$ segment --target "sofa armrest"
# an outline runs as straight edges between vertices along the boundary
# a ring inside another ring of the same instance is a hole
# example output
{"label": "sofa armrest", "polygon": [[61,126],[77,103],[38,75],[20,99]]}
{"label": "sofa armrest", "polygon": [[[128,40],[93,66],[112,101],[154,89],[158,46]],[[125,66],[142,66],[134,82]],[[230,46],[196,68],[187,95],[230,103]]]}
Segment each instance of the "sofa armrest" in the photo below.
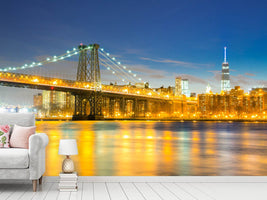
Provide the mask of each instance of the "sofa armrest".
{"label": "sofa armrest", "polygon": [[45,170],[45,147],[47,146],[49,139],[48,141],[48,136],[44,133],[40,133],[32,135],[31,135],[29,139],[29,156],[30,162],[29,166],[30,176],[30,180],[34,180],[38,179],[44,174]]}

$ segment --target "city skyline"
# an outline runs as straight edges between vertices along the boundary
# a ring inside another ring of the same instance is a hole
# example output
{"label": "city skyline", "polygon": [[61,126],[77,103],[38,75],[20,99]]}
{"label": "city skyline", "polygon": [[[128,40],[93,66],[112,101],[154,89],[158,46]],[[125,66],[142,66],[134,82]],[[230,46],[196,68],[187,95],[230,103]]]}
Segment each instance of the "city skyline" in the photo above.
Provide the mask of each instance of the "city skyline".
{"label": "city skyline", "polygon": [[[123,63],[142,75],[143,81],[149,81],[152,87],[169,86],[174,86],[176,75],[188,79],[191,92],[203,93],[209,83],[213,92],[220,92],[221,66],[223,59],[223,47],[228,46],[228,58],[230,67],[231,87],[239,85],[246,91],[255,86],[266,85],[266,73],[264,69],[267,63],[265,56],[267,52],[265,43],[267,30],[264,25],[266,17],[265,11],[266,5],[262,0],[256,4],[248,1],[220,2],[198,2],[193,3],[167,1],[153,3],[143,2],[141,7],[129,2],[116,2],[103,4],[95,2],[89,4],[95,9],[91,9],[89,15],[84,9],[90,7],[69,3],[64,5],[64,11],[60,9],[61,3],[54,2],[52,7],[40,2],[28,3],[17,2],[16,6],[11,2],[6,2],[1,11],[2,26],[3,30],[0,34],[1,49],[0,54],[0,68],[7,66],[19,66],[30,61],[35,61],[41,56],[56,55],[68,48],[77,46],[80,42],[87,43],[98,42],[104,48],[120,59]],[[12,100],[28,102],[37,91],[31,91],[11,88],[1,87],[1,92],[5,97],[3,101]],[[67,63],[57,65],[58,69],[65,70]],[[14,97],[23,96],[26,94],[30,94],[22,100]],[[90,26],[86,26],[86,20],[90,21]],[[71,63],[67,68],[73,68],[73,63]],[[98,27],[92,31],[89,27]]]}

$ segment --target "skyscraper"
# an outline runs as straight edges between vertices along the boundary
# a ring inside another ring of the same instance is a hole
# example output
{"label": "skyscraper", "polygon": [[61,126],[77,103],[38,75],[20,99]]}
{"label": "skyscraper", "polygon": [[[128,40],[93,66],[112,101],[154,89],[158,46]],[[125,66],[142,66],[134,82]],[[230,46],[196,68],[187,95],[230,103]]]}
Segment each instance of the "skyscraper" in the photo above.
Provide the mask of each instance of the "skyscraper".
{"label": "skyscraper", "polygon": [[186,97],[190,97],[190,95],[189,84],[188,79],[182,79],[182,94],[188,96]]}
{"label": "skyscraper", "polygon": [[222,72],[221,87],[221,91],[227,92],[225,91],[230,91],[231,87],[230,89],[230,80],[229,69],[229,65],[227,61],[226,60],[226,47],[224,47],[224,62],[222,64]]}
{"label": "skyscraper", "polygon": [[182,78],[180,77],[176,77],[175,80],[175,96],[180,96],[182,93]]}

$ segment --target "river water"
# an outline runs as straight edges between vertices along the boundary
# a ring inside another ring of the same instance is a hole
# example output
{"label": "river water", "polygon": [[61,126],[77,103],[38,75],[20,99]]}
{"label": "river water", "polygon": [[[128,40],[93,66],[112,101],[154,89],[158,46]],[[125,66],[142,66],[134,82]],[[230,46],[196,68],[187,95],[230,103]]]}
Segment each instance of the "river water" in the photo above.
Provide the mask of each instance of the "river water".
{"label": "river water", "polygon": [[61,164],[64,157],[58,154],[59,140],[65,138],[72,138],[77,139],[79,155],[71,156],[75,163],[76,169],[81,176],[168,176],[177,175],[184,176],[188,175],[193,176],[201,176],[205,175],[209,176],[258,175],[267,176],[267,123],[237,122],[199,122],[147,121],[72,121],[68,122],[64,121],[36,121],[37,128],[37,132],[44,132],[48,134],[50,140],[47,148],[46,163],[46,171],[45,175],[52,176],[57,176],[61,169]]}

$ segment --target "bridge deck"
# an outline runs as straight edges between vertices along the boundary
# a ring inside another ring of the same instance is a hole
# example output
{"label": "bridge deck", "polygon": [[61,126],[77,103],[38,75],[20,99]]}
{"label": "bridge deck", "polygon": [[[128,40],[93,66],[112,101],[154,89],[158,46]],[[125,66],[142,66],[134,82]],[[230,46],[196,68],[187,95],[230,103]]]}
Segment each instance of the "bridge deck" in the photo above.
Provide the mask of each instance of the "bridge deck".
{"label": "bridge deck", "polygon": [[[170,94],[158,93],[151,89],[143,88],[137,88],[133,86],[129,86],[125,85],[121,86],[113,85],[102,85],[101,88],[96,89],[92,87],[92,84],[63,79],[59,79],[47,77],[37,76],[24,74],[4,72],[0,72],[0,84],[3,86],[20,87],[36,89],[45,90],[52,90],[68,92],[76,93],[89,92],[100,91],[103,93],[116,95],[123,95],[135,97],[140,97],[152,99],[156,99],[170,101],[185,101],[185,99],[181,97],[176,97],[168,95]],[[190,101],[186,100],[192,103],[196,103],[196,101]]]}

